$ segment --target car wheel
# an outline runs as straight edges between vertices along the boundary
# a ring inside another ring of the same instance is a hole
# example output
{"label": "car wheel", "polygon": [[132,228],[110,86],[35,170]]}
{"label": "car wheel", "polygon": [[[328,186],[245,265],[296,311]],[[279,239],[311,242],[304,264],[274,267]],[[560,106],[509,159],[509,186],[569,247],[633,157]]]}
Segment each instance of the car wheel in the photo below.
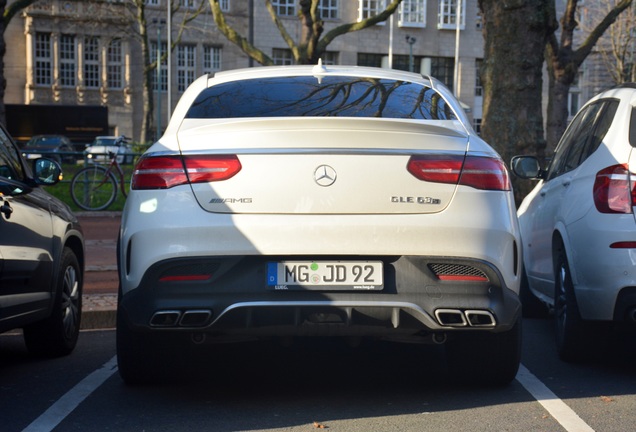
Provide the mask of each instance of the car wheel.
{"label": "car wheel", "polygon": [[157,377],[157,370],[147,338],[146,338],[130,329],[123,316],[122,310],[119,306],[117,312],[116,337],[117,356],[118,370],[119,374],[125,383],[131,385],[147,384],[153,382]]}
{"label": "car wheel", "polygon": [[549,312],[547,305],[537,298],[530,289],[526,272],[523,268],[521,276],[521,280],[519,296],[522,304],[523,318],[548,318]]}
{"label": "car wheel", "polygon": [[188,345],[176,343],[180,341],[174,335],[164,331],[159,334],[137,331],[128,324],[121,307],[118,307],[117,313],[116,336],[117,359],[119,375],[128,386],[145,385],[166,382],[176,374],[183,362],[181,356],[187,356]]}
{"label": "car wheel", "polygon": [[580,316],[578,306],[575,295],[569,266],[566,254],[562,244],[555,253],[555,289],[554,302],[555,336],[557,349],[559,356],[562,360],[570,362],[580,360],[582,352],[584,329],[584,323]]}
{"label": "car wheel", "polygon": [[83,283],[81,270],[76,256],[70,248],[64,248],[61,260],[58,277],[54,293],[54,303],[52,312],[49,318],[24,328],[24,337],[27,348],[32,354],[47,357],[56,357],[70,354],[76,346],[80,328],[81,318],[82,287]]}
{"label": "car wheel", "polygon": [[451,374],[460,384],[468,384],[494,386],[501,386],[509,384],[516,377],[521,357],[521,316],[509,331],[496,333],[473,331],[459,333],[452,339],[447,342],[446,352]]}

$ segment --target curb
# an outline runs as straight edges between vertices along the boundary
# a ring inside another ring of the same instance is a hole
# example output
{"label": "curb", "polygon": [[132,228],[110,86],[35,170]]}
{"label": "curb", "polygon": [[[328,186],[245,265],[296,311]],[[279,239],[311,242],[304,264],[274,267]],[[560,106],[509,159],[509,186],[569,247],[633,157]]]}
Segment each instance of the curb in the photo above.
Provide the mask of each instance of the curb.
{"label": "curb", "polygon": [[116,326],[116,310],[107,310],[103,311],[82,311],[82,316],[80,330],[99,330],[114,329]]}
{"label": "curb", "polygon": [[79,212],[74,212],[75,216],[79,218],[100,217],[107,217],[114,218],[122,216],[122,211],[77,211]]}
{"label": "curb", "polygon": [[80,330],[111,329],[115,328],[116,324],[116,316],[117,294],[90,294],[82,296],[82,313]]}

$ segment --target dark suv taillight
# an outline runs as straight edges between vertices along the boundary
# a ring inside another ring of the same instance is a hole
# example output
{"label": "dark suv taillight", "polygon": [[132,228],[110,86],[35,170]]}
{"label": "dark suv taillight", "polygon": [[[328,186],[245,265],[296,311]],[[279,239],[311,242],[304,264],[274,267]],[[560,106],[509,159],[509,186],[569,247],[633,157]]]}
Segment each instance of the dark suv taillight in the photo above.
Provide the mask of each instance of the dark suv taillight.
{"label": "dark suv taillight", "polygon": [[142,157],[135,168],[132,179],[131,189],[165,189],[188,183],[203,183],[230,179],[241,170],[241,164],[236,155],[198,155],[196,156],[154,156]]}
{"label": "dark suv taillight", "polygon": [[417,178],[424,181],[464,185],[484,190],[494,190],[505,191],[510,190],[510,183],[507,169],[502,161],[497,158],[473,156],[458,156],[446,155],[442,156],[436,155],[428,155],[424,156],[411,156],[407,166],[408,171]]}
{"label": "dark suv taillight", "polygon": [[602,213],[632,213],[632,208],[636,201],[636,190],[634,190],[631,179],[631,175],[627,164],[618,164],[606,168],[598,172],[596,175],[593,191],[594,202],[598,211]]}

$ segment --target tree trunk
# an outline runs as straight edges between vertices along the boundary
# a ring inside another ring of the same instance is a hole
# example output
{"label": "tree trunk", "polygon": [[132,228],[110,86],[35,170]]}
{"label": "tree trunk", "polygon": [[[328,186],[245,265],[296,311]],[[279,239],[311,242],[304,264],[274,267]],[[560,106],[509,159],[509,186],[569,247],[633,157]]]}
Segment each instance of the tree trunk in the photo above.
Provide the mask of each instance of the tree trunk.
{"label": "tree trunk", "polygon": [[[543,133],[542,96],[542,68],[544,60],[544,51],[548,37],[556,27],[551,0],[512,0],[504,2],[497,0],[480,0],[479,4],[483,15],[484,24],[483,33],[485,41],[484,50],[484,61],[481,73],[481,78],[484,91],[484,100],[482,124],[482,137],[495,148],[507,163],[515,154],[543,155],[546,144]],[[517,201],[530,189],[528,185],[515,184]]]}
{"label": "tree trunk", "polygon": [[[152,77],[153,69],[151,66],[148,33],[148,28],[145,15],[145,0],[136,0],[142,2],[137,4],[137,21],[139,25],[141,46],[144,68],[144,78],[142,92],[143,115],[140,133],[140,142],[145,143],[149,142],[151,138],[150,132],[153,126],[153,117],[154,105],[152,87]],[[159,47],[162,41],[157,40]],[[160,82],[156,84],[160,87]],[[160,61],[158,56],[157,62]]]}
{"label": "tree trunk", "polygon": [[[4,20],[0,18],[0,122],[4,125],[6,125],[6,109],[4,101],[6,85],[6,80],[4,72],[4,56],[6,52],[6,42],[4,37],[4,33],[6,28],[6,24]],[[7,2],[6,0],[0,0],[0,11],[2,14],[0,17],[4,16],[4,14]]]}
{"label": "tree trunk", "polygon": [[548,155],[554,150],[568,124],[568,97],[570,88],[572,81],[568,80],[564,81],[555,77],[553,73],[549,73],[549,93],[547,113],[546,142],[547,140],[547,147]]}

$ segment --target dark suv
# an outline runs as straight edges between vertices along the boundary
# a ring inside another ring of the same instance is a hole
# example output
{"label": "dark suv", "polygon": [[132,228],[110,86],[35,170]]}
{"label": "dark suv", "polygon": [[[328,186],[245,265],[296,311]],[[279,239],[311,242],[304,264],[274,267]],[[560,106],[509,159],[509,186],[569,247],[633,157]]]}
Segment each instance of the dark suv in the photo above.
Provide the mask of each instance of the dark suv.
{"label": "dark suv", "polygon": [[84,269],[84,241],[81,229],[75,216],[67,206],[44,191],[41,186],[57,184],[61,177],[61,169],[57,163],[49,159],[39,158],[26,162],[4,128],[0,128],[0,332],[22,327],[27,348],[34,354],[51,357],[69,354],[75,348],[80,328],[82,289]]}

